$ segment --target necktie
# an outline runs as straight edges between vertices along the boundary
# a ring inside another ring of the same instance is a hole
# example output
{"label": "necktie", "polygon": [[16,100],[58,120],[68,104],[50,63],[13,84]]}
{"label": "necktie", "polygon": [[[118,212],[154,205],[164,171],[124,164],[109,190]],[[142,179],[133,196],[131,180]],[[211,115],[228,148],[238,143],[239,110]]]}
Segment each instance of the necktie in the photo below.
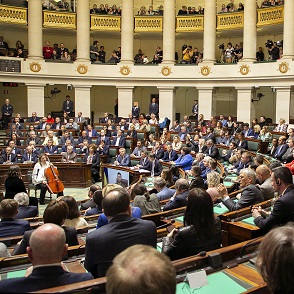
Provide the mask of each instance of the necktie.
{"label": "necktie", "polygon": [[8,161],[12,162],[11,161],[11,155],[8,156]]}
{"label": "necktie", "polygon": [[79,122],[81,122],[81,118],[79,118]]}
{"label": "necktie", "polygon": [[153,160],[152,164],[151,175],[153,178],[154,174],[154,167],[155,165]]}
{"label": "necktie", "polygon": [[29,159],[27,160],[31,161],[31,155],[29,155]]}

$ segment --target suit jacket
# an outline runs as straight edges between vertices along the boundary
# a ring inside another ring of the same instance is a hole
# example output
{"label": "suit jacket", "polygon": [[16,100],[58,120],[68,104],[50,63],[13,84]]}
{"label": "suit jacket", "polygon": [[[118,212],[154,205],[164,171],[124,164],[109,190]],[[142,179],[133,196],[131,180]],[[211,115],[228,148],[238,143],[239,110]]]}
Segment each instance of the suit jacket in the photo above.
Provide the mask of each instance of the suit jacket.
{"label": "suit jacket", "polygon": [[264,197],[264,200],[268,200],[273,198],[274,196],[274,189],[272,185],[272,181],[270,177],[269,176],[259,187],[259,188],[262,193]]}
{"label": "suit jacket", "polygon": [[[153,169],[154,176],[160,176],[160,175],[162,171],[162,166],[158,159],[155,159],[153,163],[151,161],[149,167],[151,169],[149,169],[152,174],[152,167]],[[154,169],[153,167],[154,164]]]}
{"label": "suit jacket", "polygon": [[157,237],[156,232],[156,226],[152,221],[148,221],[135,218],[125,214],[121,214],[113,217],[106,226],[104,226],[88,234],[86,240],[85,267],[95,278],[105,276],[106,272],[115,256],[130,246],[137,244],[142,244],[151,246],[156,248]]}
{"label": "suit jacket", "polygon": [[44,123],[42,122],[41,121],[39,125],[35,127],[36,129],[45,130],[45,126],[47,125],[47,122]]}
{"label": "suit jacket", "polygon": [[29,160],[29,156],[26,151],[22,157],[22,163],[26,161],[30,161],[34,162],[35,164],[38,160],[38,155],[36,153],[32,152],[31,157],[31,159]]}
{"label": "suit jacket", "polygon": [[72,145],[76,145],[74,143],[74,138],[71,136],[70,136],[66,138],[63,136],[62,135],[59,141],[60,146],[61,145],[65,145],[67,140],[70,140]]}
{"label": "suit jacket", "polygon": [[[98,137],[98,132],[94,129],[92,129],[92,136],[90,137]],[[89,132],[90,131],[86,130],[87,136],[89,136]]]}
{"label": "suit jacket", "polygon": [[70,154],[69,154],[66,152],[62,152],[61,154],[62,156],[61,161],[63,162],[67,162],[71,161],[76,162],[77,160],[77,154],[74,152]]}
{"label": "suit jacket", "polygon": [[117,159],[115,160],[120,163],[118,164],[121,166],[130,166],[130,156],[127,154],[125,154],[125,155],[122,159],[121,155],[118,155]]}
{"label": "suit jacket", "polygon": [[80,208],[81,210],[85,210],[89,208],[91,208],[91,209],[96,207],[96,205],[93,200],[93,198],[92,198],[87,201],[83,203],[81,203],[81,207]]}
{"label": "suit jacket", "polygon": [[58,146],[50,146],[53,148],[48,148],[50,147],[46,145],[43,149],[43,152],[46,153],[53,154],[57,154],[58,152]]}
{"label": "suit jacket", "polygon": [[161,191],[156,194],[159,201],[168,199],[172,197],[174,195],[175,191],[174,189],[171,189],[167,187],[164,187]]}
{"label": "suit jacket", "polygon": [[[67,146],[65,145],[63,145],[61,149],[61,152],[67,152]],[[73,152],[76,152],[76,149],[74,145],[73,148]]]}
{"label": "suit jacket", "polygon": [[129,131],[127,132],[127,136],[131,136],[129,137],[133,138],[137,139],[137,131],[133,130],[135,131]]}
{"label": "suit jacket", "polygon": [[[7,161],[7,154],[5,153],[6,154],[2,154],[0,159],[0,163],[2,164]],[[9,160],[13,163],[17,163],[17,156],[15,154],[11,154],[11,160]]]}
{"label": "suit jacket", "polygon": [[182,207],[187,206],[187,199],[189,194],[189,190],[187,190],[183,192],[183,193],[171,198],[164,206],[163,209],[163,211],[165,211]]}
{"label": "suit jacket", "polygon": [[204,154],[206,154],[212,158],[217,159],[221,158],[220,157],[218,148],[215,145],[210,148],[208,148],[204,150]]}
{"label": "suit jacket", "polygon": [[282,161],[285,163],[288,163],[292,161],[293,159],[293,148],[291,148],[289,147],[286,151],[282,157]]}
{"label": "suit jacket", "polygon": [[[62,226],[62,227],[64,230],[66,237],[66,243],[70,246],[72,246],[79,245],[76,228],[71,226]],[[32,234],[34,230],[30,230],[26,232],[25,232],[22,240],[18,247],[17,245],[14,250],[12,255],[26,254],[26,249],[30,244],[29,242],[31,235]]]}
{"label": "suit jacket", "polygon": [[282,144],[284,145],[279,145],[276,149],[274,154],[273,157],[279,160],[282,160],[282,157],[286,152],[289,146],[286,144]]}
{"label": "suit jacket", "polygon": [[54,122],[51,127],[51,129],[56,129],[60,130],[60,129],[63,124],[62,122],[58,123],[56,123]]}
{"label": "suit jacket", "polygon": [[16,194],[22,192],[23,192],[27,193],[26,188],[24,184],[23,180],[18,177],[7,177],[5,180],[4,184],[5,190],[5,199],[13,199]]}
{"label": "suit jacket", "polygon": [[12,236],[24,235],[25,231],[31,230],[31,228],[30,224],[27,220],[23,220],[10,218],[3,218],[0,222],[0,238]]}
{"label": "suit jacket", "polygon": [[[12,154],[18,155],[22,155],[22,150],[20,148],[16,147],[12,150]],[[4,148],[2,153],[5,154],[6,154],[5,150]]]}
{"label": "suit jacket", "polygon": [[246,138],[247,137],[254,137],[254,132],[250,127],[247,131],[247,135],[245,131],[243,131],[243,132]]}
{"label": "suit jacket", "polygon": [[155,156],[156,159],[162,159],[164,156],[164,152],[163,148],[158,148],[160,149],[157,149],[153,152]]}
{"label": "suit jacket", "polygon": [[224,205],[231,211],[234,211],[243,208],[262,202],[264,198],[262,193],[255,185],[251,184],[247,186],[242,190],[240,199],[236,202],[230,199],[223,201]]}
{"label": "suit jacket", "polygon": [[[93,156],[92,160],[92,164],[91,169],[92,173],[96,173],[98,174],[100,170],[100,155],[99,153],[95,153]],[[83,160],[85,164],[86,162],[87,164],[87,160],[89,156],[88,152],[87,155],[86,153]]]}
{"label": "suit jacket", "polygon": [[15,219],[19,219],[35,217],[38,216],[38,207],[36,206],[19,206],[18,208],[18,212],[16,216],[15,215]]}
{"label": "suit jacket", "polygon": [[272,211],[270,215],[265,219],[261,216],[256,218],[254,221],[257,226],[262,229],[264,233],[268,232],[271,229],[276,226],[280,226],[285,224],[289,222],[293,222],[294,220],[294,185],[292,185],[287,188],[285,192],[275,203]]}
{"label": "suit jacket", "polygon": [[250,149],[248,147],[248,141],[246,140],[243,141],[241,141],[243,142],[239,141],[237,146],[240,148],[244,148],[246,150]]}
{"label": "suit jacket", "polygon": [[41,139],[37,137],[35,139],[29,138],[26,140],[26,145],[29,145],[30,140],[31,141],[35,141],[36,145],[41,145],[42,143]]}
{"label": "suit jacket", "polygon": [[193,157],[189,154],[185,154],[187,155],[180,155],[176,161],[175,160],[175,165],[182,168],[184,170],[190,170],[193,162]]}
{"label": "suit jacket", "polygon": [[149,109],[149,114],[155,113],[153,114],[158,115],[159,111],[159,106],[156,102],[155,104],[151,103],[150,102]]}
{"label": "suit jacket", "polygon": [[32,273],[28,277],[16,278],[8,279],[0,281],[0,293],[18,293],[31,292],[53,287],[65,285],[89,280],[93,279],[93,276],[89,273],[73,273],[65,271],[61,266],[47,266],[33,269]]}
{"label": "suit jacket", "polygon": [[108,155],[109,153],[109,145],[106,145],[101,149],[100,150],[98,145],[97,152],[101,155]]}
{"label": "suit jacket", "polygon": [[[104,136],[104,139],[105,145],[109,146],[110,144],[111,146],[110,138],[106,136]],[[101,136],[100,135],[96,141],[96,144],[97,146],[100,145],[102,138],[101,140]]]}
{"label": "suit jacket", "polygon": [[214,140],[213,141],[215,144],[215,138],[214,134],[211,133],[207,134],[204,138],[206,142],[208,139]]}
{"label": "suit jacket", "polygon": [[[1,109],[2,115],[9,116],[11,116],[13,112],[13,106],[11,104],[5,105],[7,104],[3,104]],[[8,115],[5,114],[7,113]]]}
{"label": "suit jacket", "polygon": [[141,158],[139,164],[140,165],[142,169],[149,170],[150,172],[150,159],[149,161],[148,157],[144,158]]}
{"label": "suit jacket", "polygon": [[169,152],[166,151],[165,150],[164,155],[162,159],[164,162],[175,161],[176,161],[178,157],[178,153],[177,155],[176,151],[173,150]]}
{"label": "suit jacket", "polygon": [[62,111],[63,112],[70,112],[70,113],[74,112],[74,105],[73,101],[69,100],[69,104],[67,106],[67,100],[63,102]]}
{"label": "suit jacket", "polygon": [[[119,140],[119,145],[117,146],[125,148],[126,146],[126,141],[124,137],[120,137]],[[112,145],[115,146],[116,146],[116,143],[118,139],[118,137],[114,137],[113,142],[112,140]]]}
{"label": "suit jacket", "polygon": [[176,132],[180,132],[181,128],[181,126],[179,125],[175,126],[177,127],[173,126],[171,127],[170,131]]}
{"label": "suit jacket", "polygon": [[140,107],[132,107],[132,116],[136,118],[138,118],[140,114]]}
{"label": "suit jacket", "polygon": [[[79,123],[79,121],[81,123],[85,123],[86,119],[84,117],[80,117],[79,119],[79,117],[75,117],[74,122]],[[79,120],[80,118],[80,121]]]}
{"label": "suit jacket", "polygon": [[27,119],[27,122],[34,123],[35,122],[39,122],[40,120],[40,118],[38,117],[33,118],[35,117],[33,117],[31,117]]}

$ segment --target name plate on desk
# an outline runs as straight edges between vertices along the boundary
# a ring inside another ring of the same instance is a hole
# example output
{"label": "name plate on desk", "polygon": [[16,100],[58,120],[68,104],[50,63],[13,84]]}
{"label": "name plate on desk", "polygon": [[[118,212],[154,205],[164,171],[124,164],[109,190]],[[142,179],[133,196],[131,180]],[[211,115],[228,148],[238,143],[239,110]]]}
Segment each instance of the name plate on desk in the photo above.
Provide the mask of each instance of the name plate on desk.
{"label": "name plate on desk", "polygon": [[188,274],[187,273],[187,277],[189,284],[190,288],[192,289],[199,288],[203,286],[208,285],[208,281],[207,277],[206,272],[205,270],[201,270],[196,272]]}

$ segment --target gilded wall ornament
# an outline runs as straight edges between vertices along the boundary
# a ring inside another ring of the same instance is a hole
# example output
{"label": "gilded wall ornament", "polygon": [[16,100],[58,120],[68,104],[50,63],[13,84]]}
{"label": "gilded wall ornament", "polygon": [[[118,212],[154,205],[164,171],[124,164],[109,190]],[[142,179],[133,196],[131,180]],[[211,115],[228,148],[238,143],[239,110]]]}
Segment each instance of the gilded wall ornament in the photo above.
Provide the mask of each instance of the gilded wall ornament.
{"label": "gilded wall ornament", "polygon": [[289,64],[286,62],[281,62],[283,63],[279,64],[279,68],[278,70],[283,74],[287,73],[290,68],[289,69]]}
{"label": "gilded wall ornament", "polygon": [[130,67],[125,65],[126,66],[122,66],[120,69],[120,73],[123,75],[129,75],[131,71]]}
{"label": "gilded wall ornament", "polygon": [[246,64],[244,64],[240,66],[240,73],[243,75],[247,75],[249,73],[250,69],[250,67]]}
{"label": "gilded wall ornament", "polygon": [[88,66],[84,65],[85,64],[82,64],[78,65],[77,69],[78,73],[82,74],[86,74],[88,71]]}
{"label": "gilded wall ornament", "polygon": [[208,66],[205,66],[201,67],[201,74],[204,76],[208,76],[211,72],[211,68]]}
{"label": "gilded wall ornament", "polygon": [[41,65],[37,62],[34,62],[30,63],[30,70],[34,72],[39,72],[41,69]]}
{"label": "gilded wall ornament", "polygon": [[171,68],[169,66],[165,66],[163,67],[162,67],[161,71],[162,75],[166,76],[170,75],[171,71]]}

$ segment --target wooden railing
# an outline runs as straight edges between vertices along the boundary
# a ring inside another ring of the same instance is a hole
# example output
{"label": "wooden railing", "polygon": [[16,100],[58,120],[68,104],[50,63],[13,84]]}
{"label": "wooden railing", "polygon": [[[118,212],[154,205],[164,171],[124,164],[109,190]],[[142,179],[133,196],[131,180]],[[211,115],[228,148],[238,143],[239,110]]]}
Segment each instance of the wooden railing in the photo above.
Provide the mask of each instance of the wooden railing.
{"label": "wooden railing", "polygon": [[120,32],[121,26],[121,17],[119,16],[115,16],[97,15],[93,15],[92,13],[91,18],[91,22],[90,29],[92,30],[111,31],[115,31]]}
{"label": "wooden railing", "polygon": [[16,7],[12,6],[0,5],[0,22],[12,23],[17,24],[22,24],[27,25],[27,9],[25,8]]}
{"label": "wooden railing", "polygon": [[176,21],[176,32],[190,32],[203,31],[204,29],[204,16],[202,15],[196,15],[194,16],[177,16]]}
{"label": "wooden railing", "polygon": [[226,13],[218,14],[217,17],[217,30],[225,30],[238,29],[243,28],[244,24],[244,13],[242,12],[237,12],[235,13]]}
{"label": "wooden railing", "polygon": [[162,32],[163,28],[163,17],[159,16],[135,16],[135,26],[134,31],[137,32]]}
{"label": "wooden railing", "polygon": [[76,14],[74,13],[65,12],[47,11],[43,11],[43,26],[46,27],[62,28],[67,29],[76,29]]}
{"label": "wooden railing", "polygon": [[258,17],[257,26],[261,26],[270,25],[280,24],[284,22],[284,6],[275,6],[275,7],[260,9],[258,9]]}

